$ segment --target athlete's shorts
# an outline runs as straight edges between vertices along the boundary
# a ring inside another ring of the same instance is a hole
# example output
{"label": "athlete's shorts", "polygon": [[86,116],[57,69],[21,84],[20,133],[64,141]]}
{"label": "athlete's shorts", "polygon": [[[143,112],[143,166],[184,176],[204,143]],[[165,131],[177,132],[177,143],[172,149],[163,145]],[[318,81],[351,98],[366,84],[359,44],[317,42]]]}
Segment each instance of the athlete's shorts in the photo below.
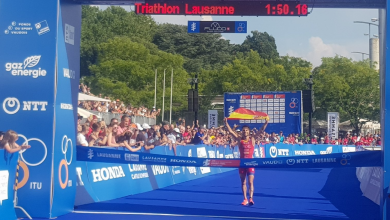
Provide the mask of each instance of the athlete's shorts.
{"label": "athlete's shorts", "polygon": [[255,169],[253,168],[239,168],[239,174],[252,175],[256,174],[255,173]]}

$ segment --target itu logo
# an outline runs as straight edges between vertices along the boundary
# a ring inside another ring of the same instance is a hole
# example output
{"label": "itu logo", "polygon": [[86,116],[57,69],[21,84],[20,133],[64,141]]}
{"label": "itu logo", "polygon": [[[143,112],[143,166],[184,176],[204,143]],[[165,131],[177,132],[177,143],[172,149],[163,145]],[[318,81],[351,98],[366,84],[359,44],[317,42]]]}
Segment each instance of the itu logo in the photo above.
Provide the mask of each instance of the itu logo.
{"label": "itu logo", "polygon": [[[23,162],[28,165],[31,166],[38,166],[44,162],[47,156],[47,147],[43,141],[39,139],[35,138],[33,138],[27,139],[24,135],[20,134],[17,135],[21,138],[25,140],[24,141],[22,145],[30,145],[31,140],[32,141],[36,141],[42,144],[44,151],[42,159],[38,162],[34,163],[27,162],[24,157],[24,152],[25,154],[26,150],[24,150],[20,151],[20,156]],[[35,144],[32,148],[27,151],[28,152],[29,155],[33,155],[38,158],[40,158],[36,155],[40,153],[38,151],[37,153],[34,149],[33,151]]]}
{"label": "itu logo", "polygon": [[[17,98],[13,97],[8,97],[10,98],[6,98],[3,102],[3,110],[8,114],[15,114],[19,111],[21,106],[20,102]],[[48,102],[44,101],[23,101],[23,111],[46,111],[46,107],[48,104]]]}
{"label": "itu logo", "polygon": [[[19,152],[21,160],[20,165],[21,170],[23,170],[23,178],[22,180],[18,182],[17,187],[19,189],[25,186],[29,179],[30,174],[28,166],[38,166],[42,164],[45,160],[47,156],[47,148],[44,142],[41,140],[37,138],[32,138],[28,139],[23,135],[18,133],[18,137],[24,140],[22,144],[23,145],[32,145],[32,146],[28,151],[24,150],[23,150]],[[39,142],[43,147],[43,152],[42,159],[37,162],[26,161],[28,160],[25,158],[32,158],[33,156],[37,158],[40,158],[42,153],[42,149],[35,144],[33,145],[30,143],[34,141]],[[42,187],[42,183],[40,182],[31,182],[30,185],[30,189],[41,189]],[[26,154],[28,155],[23,155]]]}
{"label": "itu logo", "polygon": [[298,98],[291,98],[291,103],[289,105],[290,108],[296,108],[297,107],[299,102]]}
{"label": "itu logo", "polygon": [[47,71],[43,69],[39,68],[36,68],[40,61],[41,57],[40,55],[36,56],[31,56],[26,58],[23,62],[24,63],[6,63],[5,66],[5,70],[10,73],[14,76],[30,76],[33,78],[37,78],[41,76],[43,76],[43,77],[47,75]]}

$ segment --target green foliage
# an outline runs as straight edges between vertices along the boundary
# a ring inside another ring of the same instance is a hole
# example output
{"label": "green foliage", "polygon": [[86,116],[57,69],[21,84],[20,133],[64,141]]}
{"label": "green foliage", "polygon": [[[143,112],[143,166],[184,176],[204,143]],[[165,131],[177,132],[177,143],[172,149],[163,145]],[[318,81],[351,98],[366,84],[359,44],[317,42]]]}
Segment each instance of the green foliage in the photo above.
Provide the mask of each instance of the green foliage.
{"label": "green foliage", "polygon": [[128,12],[121,7],[110,7],[103,11],[102,11],[95,7],[86,6],[82,6],[82,22],[81,45],[81,49],[80,53],[81,58],[80,62],[81,68],[81,76],[86,76],[90,75],[89,66],[97,63],[97,45],[108,40],[118,36],[125,36],[131,38],[140,38],[150,42],[154,35],[154,31],[157,25],[153,19],[149,16],[141,16],[137,15],[133,12]]}
{"label": "green foliage", "polygon": [[277,51],[277,47],[275,42],[275,38],[271,36],[266,32],[263,33],[258,31],[252,31],[252,36],[248,35],[245,40],[239,48],[239,51],[244,52],[248,52],[251,50],[253,50],[259,53],[262,58],[267,59],[274,59],[278,57],[279,57],[279,53]]}
{"label": "green foliage", "polygon": [[192,73],[199,72],[203,69],[217,69],[232,61],[234,57],[232,54],[234,45],[230,44],[229,41],[222,38],[221,34],[191,34],[187,33],[187,26],[170,24],[162,24],[158,26],[155,36],[154,36],[153,43],[157,45],[159,49],[169,53],[178,54],[182,55],[186,59],[184,66],[188,73]]}
{"label": "green foliage", "polygon": [[[90,66],[92,77],[88,78],[92,80],[92,93],[99,93],[120,99],[128,103],[138,106],[140,105],[153,106],[154,96],[155,69],[158,69],[158,97],[157,102],[161,107],[162,103],[162,99],[163,75],[164,69],[167,69],[166,78],[166,97],[170,97],[170,79],[172,67],[174,70],[173,99],[173,103],[185,103],[185,96],[186,92],[189,87],[187,83],[187,74],[182,67],[184,59],[180,56],[171,54],[158,50],[155,46],[148,42],[139,43],[133,41],[127,37],[117,37],[97,46],[98,64]],[[169,102],[169,98],[166,98],[166,106]],[[186,106],[180,106],[181,109]]]}
{"label": "green foliage", "polygon": [[[203,71],[201,75],[202,79],[206,79],[203,87],[202,88],[207,94],[222,94],[226,92],[278,91],[295,90],[304,88],[303,79],[309,77],[311,65],[309,65],[298,58],[283,57],[275,61],[263,59],[256,51],[251,51],[244,55],[240,53],[232,63],[227,65],[220,71],[215,70],[211,71]],[[304,64],[303,66],[300,62]]]}
{"label": "green foliage", "polygon": [[347,58],[338,56],[331,58],[323,58],[321,66],[315,69],[314,74],[314,86],[316,101],[316,105],[320,107],[327,112],[340,112],[342,118],[346,120],[350,120],[352,125],[356,131],[360,130],[364,123],[365,122],[359,122],[359,119],[375,120],[378,121],[380,116],[379,113],[379,96],[379,73],[373,69],[370,68],[368,62],[357,62]]}

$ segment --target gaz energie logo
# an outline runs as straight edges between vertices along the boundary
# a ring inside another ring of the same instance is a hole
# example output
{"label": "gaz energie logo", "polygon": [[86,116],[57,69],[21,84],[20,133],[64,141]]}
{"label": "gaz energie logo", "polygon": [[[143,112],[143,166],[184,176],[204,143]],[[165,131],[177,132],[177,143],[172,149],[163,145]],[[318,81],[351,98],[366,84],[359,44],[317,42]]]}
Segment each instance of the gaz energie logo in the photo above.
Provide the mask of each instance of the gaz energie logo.
{"label": "gaz energie logo", "polygon": [[10,73],[14,76],[30,76],[34,78],[37,78],[41,76],[46,76],[47,72],[46,70],[40,68],[36,68],[36,67],[39,63],[41,58],[40,54],[39,56],[31,56],[26,58],[23,62],[24,63],[6,63],[5,66],[5,70],[8,72],[12,72]]}

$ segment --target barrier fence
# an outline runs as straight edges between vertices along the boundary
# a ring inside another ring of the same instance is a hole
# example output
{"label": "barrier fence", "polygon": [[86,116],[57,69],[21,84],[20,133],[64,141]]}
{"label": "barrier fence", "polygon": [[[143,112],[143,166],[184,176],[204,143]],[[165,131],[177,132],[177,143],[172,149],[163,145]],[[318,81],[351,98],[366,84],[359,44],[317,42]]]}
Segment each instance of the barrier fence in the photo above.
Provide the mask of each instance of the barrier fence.
{"label": "barrier fence", "polygon": [[[88,111],[96,115],[104,121],[107,125],[110,124],[112,118],[115,118],[119,120],[119,122],[123,114],[107,112],[101,112],[89,110]],[[131,116],[131,121],[134,123],[138,123],[142,125],[143,123],[147,123],[149,125],[154,125],[156,124],[156,120],[155,118],[151,118],[140,116]],[[87,121],[86,120],[85,118],[83,122]]]}
{"label": "barrier fence", "polygon": [[[355,146],[322,145],[304,145],[268,144],[266,145],[255,146],[254,159],[240,159],[238,148],[208,146],[204,145],[197,145],[177,146],[177,156],[173,156],[173,151],[167,146],[159,146],[149,151],[135,152],[130,152],[121,148],[117,149],[107,148],[77,147],[77,160],[73,160],[76,164],[76,178],[73,183],[76,187],[76,197],[74,205],[79,205],[109,200],[145,192],[169,186],[174,184],[233,170],[238,167],[273,168],[295,168],[358,167],[357,172],[363,194],[368,198],[376,202],[380,191],[377,184],[383,176],[374,169],[382,164],[380,159],[381,151],[371,151],[355,152]],[[9,155],[0,160],[0,171],[7,170],[9,174],[7,199],[0,189],[0,199],[2,203],[0,207],[1,213],[7,213],[7,219],[14,219],[12,186],[15,181],[15,173],[18,154],[7,154],[4,150],[0,150],[0,154]],[[37,208],[35,203],[22,204],[27,212]],[[67,180],[67,174],[60,177],[60,181]],[[34,192],[39,193],[35,188],[30,187],[25,190],[34,190]],[[25,179],[24,174],[19,177],[20,181]],[[4,177],[0,175],[0,186]],[[69,185],[72,178],[69,174]],[[27,182],[28,186],[33,182]],[[35,178],[30,176],[31,181]],[[10,159],[14,164],[10,164]],[[20,196],[24,196],[20,191]]]}

